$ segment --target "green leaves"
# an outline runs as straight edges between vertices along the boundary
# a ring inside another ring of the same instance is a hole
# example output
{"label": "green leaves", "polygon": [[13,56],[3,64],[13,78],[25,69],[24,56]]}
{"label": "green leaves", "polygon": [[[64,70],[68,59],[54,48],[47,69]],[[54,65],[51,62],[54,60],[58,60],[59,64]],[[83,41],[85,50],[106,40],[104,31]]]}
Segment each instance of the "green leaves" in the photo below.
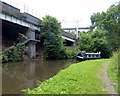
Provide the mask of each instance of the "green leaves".
{"label": "green leaves", "polygon": [[65,55],[62,56],[65,56],[66,59],[71,59],[76,58],[76,56],[80,51],[78,47],[74,48],[70,47],[66,47],[65,51]]}
{"label": "green leaves", "polygon": [[55,35],[59,35],[57,34],[61,35],[60,34],[61,25],[55,17],[49,16],[48,15],[44,17],[40,24],[42,27],[41,26],[41,31],[43,35],[41,36],[44,36],[46,38],[52,33]]}
{"label": "green leaves", "polygon": [[107,12],[98,13],[94,13],[91,17],[91,21],[92,25],[91,28],[92,30],[96,28],[98,29],[102,29],[108,31],[107,37],[109,41],[109,42],[111,45],[112,50],[115,50],[120,47],[120,41],[119,43],[120,39],[120,31],[119,33],[120,27],[120,9],[119,11],[120,6],[119,3],[118,5],[114,5],[110,6],[110,7],[107,11]]}
{"label": "green leaves", "polygon": [[[120,48],[120,31],[119,33],[120,27],[120,9],[119,11],[120,6],[119,3],[118,5],[114,5],[110,6],[110,8],[105,12],[99,13],[95,13],[91,16],[90,20],[91,18],[91,24],[92,22],[91,29],[91,34],[87,33],[86,37],[82,35],[83,37],[80,38],[83,40],[80,40],[81,44],[80,45],[81,49],[87,51],[91,51],[90,48],[90,47],[95,51],[93,52],[101,51],[102,53],[101,55],[104,57],[109,57],[111,52],[119,48]],[[88,42],[84,41],[87,40],[83,38],[88,38],[88,40]],[[91,38],[90,39],[88,35],[90,35]],[[94,31],[93,30],[93,29],[98,29]]]}
{"label": "green leaves", "polygon": [[22,43],[18,43],[16,46],[12,46],[6,50],[1,53],[2,57],[2,62],[4,62],[13,61],[11,62],[19,61],[23,60],[23,57],[22,57],[25,51],[27,51],[27,47]]}
{"label": "green leaves", "polygon": [[62,58],[62,55],[61,55],[64,49],[63,48],[63,41],[61,37],[61,25],[55,17],[49,16],[48,15],[44,17],[40,24],[42,26],[41,29],[41,36],[43,40],[44,43],[42,44],[45,46],[44,51],[44,57],[47,59],[55,59]]}
{"label": "green leaves", "polygon": [[101,57],[105,57],[103,58],[108,57],[109,57],[111,49],[109,42],[108,42],[106,34],[108,34],[108,32],[104,30],[96,29],[95,31],[91,32],[82,33],[80,34],[79,45],[80,50],[88,52],[101,52]]}

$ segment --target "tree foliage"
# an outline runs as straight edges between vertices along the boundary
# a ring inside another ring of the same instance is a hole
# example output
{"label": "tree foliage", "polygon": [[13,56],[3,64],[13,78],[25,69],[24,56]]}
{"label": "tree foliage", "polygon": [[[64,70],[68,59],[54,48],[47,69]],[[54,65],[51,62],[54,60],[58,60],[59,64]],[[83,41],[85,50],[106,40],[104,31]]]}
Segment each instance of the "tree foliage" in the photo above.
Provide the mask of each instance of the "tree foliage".
{"label": "tree foliage", "polygon": [[92,24],[91,29],[96,29],[94,28],[99,29],[107,30],[108,32],[107,36],[108,35],[109,44],[110,42],[111,46],[113,49],[114,50],[119,48],[120,42],[119,43],[120,39],[120,5],[118,4],[119,5],[114,5],[110,6],[110,7],[107,11],[107,12],[98,13],[94,13],[91,17],[91,22]]}
{"label": "tree foliage", "polygon": [[119,3],[118,5],[114,5],[110,6],[110,7],[106,12],[98,13],[94,13],[91,17],[91,23],[92,23],[90,32],[85,33],[81,33],[80,39],[79,41],[80,49],[85,51],[88,52],[96,52],[101,51],[102,53],[102,57],[109,57],[111,52],[113,51],[120,48],[120,31],[119,33],[120,27],[120,9],[119,11],[120,6]]}
{"label": "tree foliage", "polygon": [[46,59],[56,59],[61,58],[63,53],[64,53],[63,46],[63,44],[61,36],[61,25],[55,17],[49,16],[48,15],[44,17],[40,24],[41,26],[41,33],[42,39],[44,43],[43,44],[45,48],[44,49],[44,55]]}
{"label": "tree foliage", "polygon": [[109,43],[107,40],[107,36],[106,38],[107,31],[99,30],[98,29],[92,32],[84,32],[80,34],[79,45],[80,50],[88,52],[101,52],[101,56],[104,57],[109,57],[110,53],[110,49],[111,51]]}

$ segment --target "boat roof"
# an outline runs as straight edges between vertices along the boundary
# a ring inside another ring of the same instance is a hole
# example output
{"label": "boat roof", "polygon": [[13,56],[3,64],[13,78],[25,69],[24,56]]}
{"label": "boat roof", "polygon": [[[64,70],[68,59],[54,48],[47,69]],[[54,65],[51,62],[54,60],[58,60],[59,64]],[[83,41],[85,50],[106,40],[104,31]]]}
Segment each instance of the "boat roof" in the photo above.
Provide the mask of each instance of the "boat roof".
{"label": "boat roof", "polygon": [[99,53],[85,53],[88,54],[101,54]]}

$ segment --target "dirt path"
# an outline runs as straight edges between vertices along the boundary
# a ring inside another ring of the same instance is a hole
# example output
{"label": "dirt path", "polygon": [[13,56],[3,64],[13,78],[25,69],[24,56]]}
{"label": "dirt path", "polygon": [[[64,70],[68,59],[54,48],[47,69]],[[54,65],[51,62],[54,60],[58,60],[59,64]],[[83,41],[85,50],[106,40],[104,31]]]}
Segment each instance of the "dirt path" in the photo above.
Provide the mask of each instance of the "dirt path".
{"label": "dirt path", "polygon": [[104,66],[103,71],[102,69],[103,75],[103,80],[106,86],[106,88],[109,94],[119,94],[115,91],[114,87],[113,87],[111,82],[109,78],[108,79],[107,70],[109,62],[107,62]]}

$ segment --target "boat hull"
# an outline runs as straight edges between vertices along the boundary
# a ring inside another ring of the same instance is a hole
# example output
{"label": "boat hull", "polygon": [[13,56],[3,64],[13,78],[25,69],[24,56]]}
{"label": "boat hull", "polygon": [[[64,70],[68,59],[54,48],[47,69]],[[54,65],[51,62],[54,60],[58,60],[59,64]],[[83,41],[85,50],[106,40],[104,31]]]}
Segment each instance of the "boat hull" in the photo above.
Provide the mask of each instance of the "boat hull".
{"label": "boat hull", "polygon": [[77,56],[77,59],[81,61],[88,60],[101,59],[100,57],[88,57],[84,58],[86,57]]}

